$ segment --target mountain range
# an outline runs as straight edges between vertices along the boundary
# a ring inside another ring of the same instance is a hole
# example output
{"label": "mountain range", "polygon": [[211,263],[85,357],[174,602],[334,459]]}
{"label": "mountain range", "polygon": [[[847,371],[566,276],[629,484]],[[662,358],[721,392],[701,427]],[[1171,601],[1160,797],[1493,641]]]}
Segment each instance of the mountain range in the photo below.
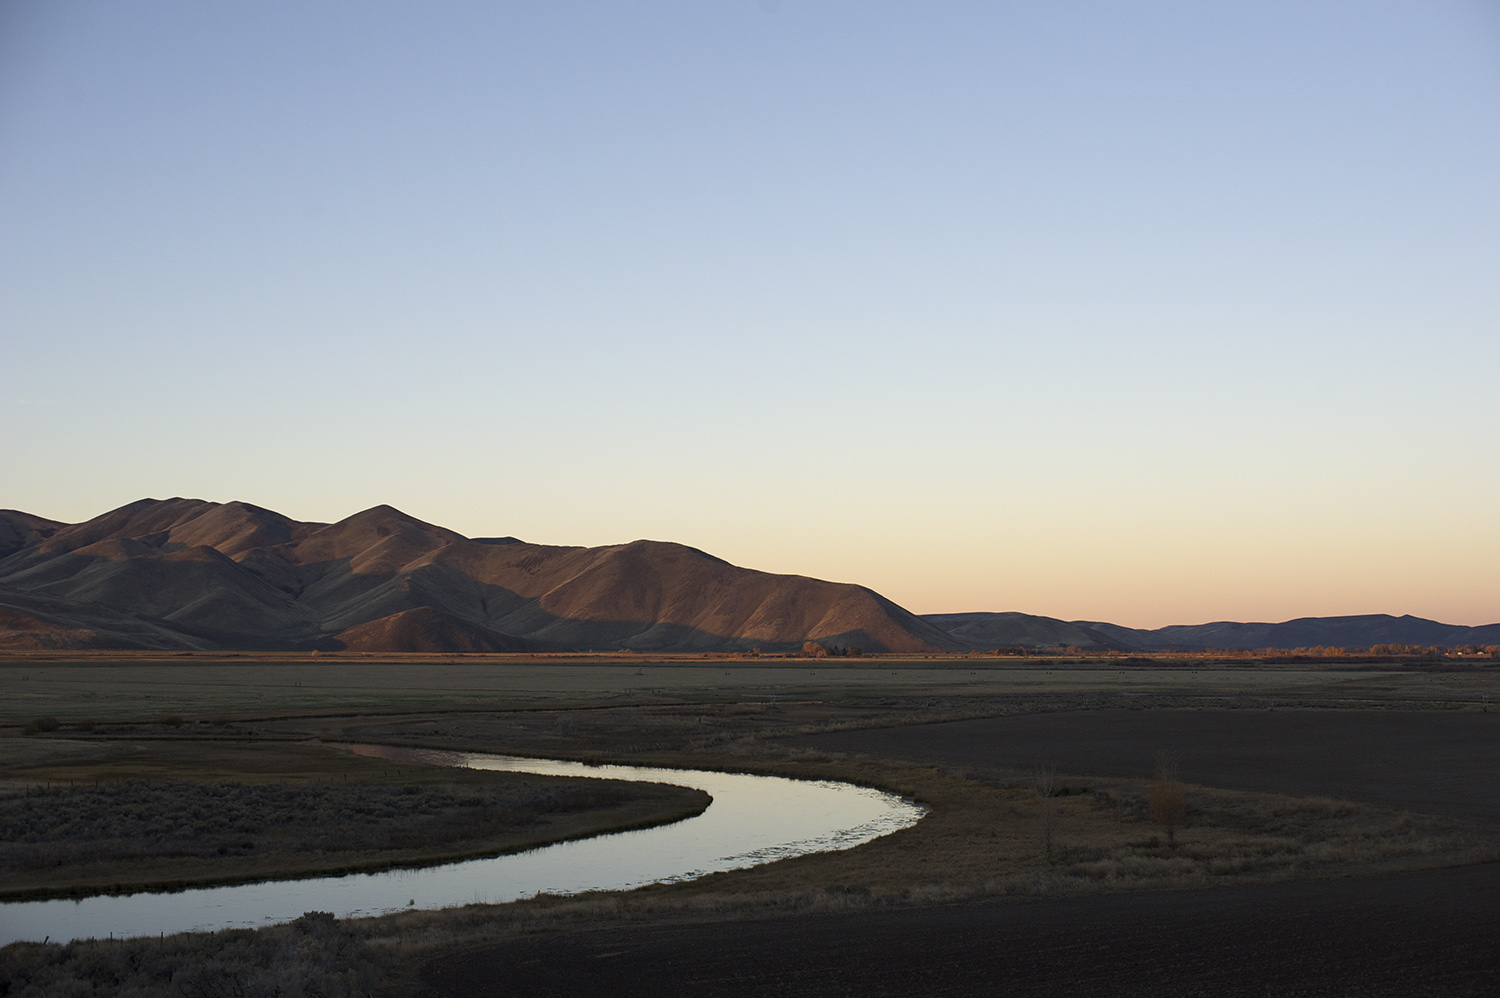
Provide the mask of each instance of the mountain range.
{"label": "mountain range", "polygon": [[1365,614],[1360,615],[1300,618],[1278,623],[1251,623],[1222,621],[1195,625],[1172,625],[1155,629],[1135,629],[1108,623],[1077,621],[1074,625],[1125,646],[1139,650],[1208,649],[1241,650],[1311,648],[1319,646],[1365,649],[1384,644],[1448,647],[1500,644],[1500,623],[1474,627],[1447,624],[1410,615]]}
{"label": "mountain range", "polygon": [[593,548],[531,544],[512,537],[471,538],[380,505],[334,523],[302,522],[248,503],[142,499],[82,523],[68,524],[13,510],[0,510],[0,648],[510,652],[561,650],[719,651],[796,649],[808,641],[875,652],[933,652],[1002,647],[1073,647],[1124,651],[1202,648],[1289,648],[1324,644],[1363,649],[1377,643],[1444,645],[1500,643],[1500,623],[1472,629],[1404,616],[1308,618],[1276,624],[1222,622],[1147,630],[1015,613],[913,614],[866,587],[742,569],[687,545],[647,540]]}
{"label": "mountain range", "polygon": [[529,544],[511,537],[473,539],[380,505],[331,524],[296,521],[256,505],[176,498],[140,500],[82,523],[68,524],[17,511],[0,511],[0,647],[421,651],[647,650],[689,651],[798,648],[807,640],[872,651],[921,652],[961,648],[952,636],[865,587],[743,569],[686,545],[649,541],[592,548]]}
{"label": "mountain range", "polygon": [[1384,644],[1450,647],[1500,644],[1500,623],[1474,627],[1446,624],[1410,615],[1396,616],[1381,614],[1302,618],[1276,623],[1215,622],[1193,625],[1174,625],[1153,629],[1137,629],[1099,621],[1068,621],[1019,613],[978,612],[922,615],[924,619],[973,647],[1075,647],[1088,651],[1288,650],[1321,646],[1361,650]]}

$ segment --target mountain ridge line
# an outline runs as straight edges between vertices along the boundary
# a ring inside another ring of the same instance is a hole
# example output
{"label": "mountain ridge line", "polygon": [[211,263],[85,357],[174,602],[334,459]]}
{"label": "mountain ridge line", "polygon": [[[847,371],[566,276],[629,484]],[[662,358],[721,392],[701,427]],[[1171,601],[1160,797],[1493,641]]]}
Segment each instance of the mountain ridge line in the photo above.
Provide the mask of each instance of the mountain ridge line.
{"label": "mountain ridge line", "polygon": [[382,503],[333,523],[299,521],[255,504],[178,498],[138,500],[73,525],[17,510],[0,510],[0,649],[84,648],[162,650],[513,652],[626,650],[652,652],[795,650],[808,641],[873,652],[954,652],[996,647],[1135,651],[1333,647],[1363,648],[1378,644],[1455,646],[1500,643],[1500,623],[1473,627],[1382,614],[1302,618],[1276,623],[1222,621],[1148,629],[1011,612],[914,614],[866,586],[741,568],[700,549],[669,541],[640,540],[596,547],[532,544],[513,537],[470,538]]}

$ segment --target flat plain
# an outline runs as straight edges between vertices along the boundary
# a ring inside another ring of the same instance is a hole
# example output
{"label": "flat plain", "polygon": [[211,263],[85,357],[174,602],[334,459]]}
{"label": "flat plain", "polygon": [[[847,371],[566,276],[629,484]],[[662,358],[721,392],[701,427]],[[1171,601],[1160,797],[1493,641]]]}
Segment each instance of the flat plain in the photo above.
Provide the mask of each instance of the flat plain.
{"label": "flat plain", "polygon": [[[933,809],[918,826],[860,847],[641,891],[469,907],[342,923],[393,995],[646,993],[763,994],[1113,993],[1352,994],[1493,994],[1498,980],[1485,957],[1500,940],[1500,905],[1492,888],[1500,847],[1500,715],[1486,699],[1500,693],[1500,670],[1487,664],[1446,667],[1404,662],[1263,664],[1202,658],[1023,660],[966,656],[829,660],[685,656],[127,656],[59,654],[0,660],[0,760],[13,787],[133,763],[211,746],[219,767],[173,777],[224,782],[290,750],[336,755],[311,743],[356,740],[848,779],[915,796]],[[1148,807],[1156,751],[1173,753],[1188,787],[1189,811],[1170,844]],[[81,973],[88,945],[4,950],[11,975]],[[1038,793],[1038,764],[1056,773],[1052,796]],[[56,718],[56,730],[34,731],[37,718]]]}
{"label": "flat plain", "polygon": [[0,656],[0,723],[48,715],[71,719],[250,716],[305,713],[522,708],[749,698],[812,699],[1032,696],[1094,699],[1112,697],[1226,698],[1246,707],[1266,706],[1266,700],[1323,700],[1348,705],[1389,703],[1481,706],[1483,696],[1495,694],[1492,670],[1472,665],[1457,670],[1398,664],[1261,664],[1251,660],[1193,658],[1021,660],[976,656],[873,656],[849,659],[753,658],[735,655],[453,655],[346,653],[317,656],[244,653],[135,653],[71,651]]}

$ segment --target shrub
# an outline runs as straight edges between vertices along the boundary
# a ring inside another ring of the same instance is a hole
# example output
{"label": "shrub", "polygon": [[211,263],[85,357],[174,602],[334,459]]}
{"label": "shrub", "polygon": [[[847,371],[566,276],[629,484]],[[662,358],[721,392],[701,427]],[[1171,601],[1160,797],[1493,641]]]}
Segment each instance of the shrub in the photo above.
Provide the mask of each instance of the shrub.
{"label": "shrub", "polygon": [[64,995],[157,995],[175,998],[206,998],[219,995],[252,998],[351,998],[368,995],[379,985],[381,966],[379,954],[325,912],[308,912],[290,924],[252,931],[241,929],[212,933],[129,939],[109,942],[88,940],[64,944],[18,943],[0,950],[0,993],[23,998],[49,998]]}
{"label": "shrub", "polygon": [[40,733],[57,731],[62,726],[57,718],[48,716],[34,719],[26,723],[21,730],[24,735],[31,735]]}
{"label": "shrub", "polygon": [[1186,815],[1186,802],[1185,787],[1178,778],[1176,760],[1168,752],[1160,751],[1156,755],[1155,773],[1148,800],[1152,818],[1167,829],[1169,846],[1175,847],[1175,828]]}

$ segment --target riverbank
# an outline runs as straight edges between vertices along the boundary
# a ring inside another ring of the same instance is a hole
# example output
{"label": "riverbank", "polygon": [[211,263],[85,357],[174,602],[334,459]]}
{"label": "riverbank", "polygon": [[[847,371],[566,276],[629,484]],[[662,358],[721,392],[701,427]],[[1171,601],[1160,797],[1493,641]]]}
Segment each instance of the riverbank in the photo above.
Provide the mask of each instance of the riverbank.
{"label": "riverbank", "polygon": [[927,818],[910,828],[850,850],[805,856],[688,882],[569,897],[541,897],[504,905],[404,913],[352,924],[368,941],[404,960],[525,937],[650,924],[682,926],[793,915],[851,913],[1066,896],[1085,898],[1164,889],[1182,890],[1401,873],[1500,859],[1495,840],[1473,821],[1328,800],[1188,787],[1189,813],[1172,844],[1148,810],[1149,781],[1061,781],[1053,798],[1043,798],[1022,773],[1010,781],[944,767],[913,767],[843,757],[764,759],[763,769],[874,785],[912,797],[931,808]]}
{"label": "riverbank", "polygon": [[673,785],[473,771],[404,761],[368,759],[318,743],[167,742],[32,738],[21,746],[0,738],[0,900],[17,901],[322,876],[436,864],[523,851],[545,844],[677,821],[704,811],[711,798],[703,792]]}
{"label": "riverbank", "polygon": [[[533,954],[552,947],[601,949],[607,939],[628,947],[675,937],[713,948],[728,937],[780,939],[809,925],[805,941],[781,954],[830,961],[840,932],[856,945],[873,920],[921,927],[939,909],[961,924],[988,925],[990,906],[1066,897],[1079,913],[1095,898],[1110,912],[1119,905],[1105,899],[1157,888],[1264,886],[1463,862],[1463,829],[1443,822],[1332,801],[1191,789],[1194,819],[1183,826],[1176,848],[1165,842],[1122,785],[1059,784],[1054,798],[1040,798],[1035,788],[937,767],[902,767],[865,759],[809,756],[799,748],[766,767],[880,784],[915,794],[934,808],[919,825],[852,850],[791,859],[757,868],[635,890],[537,898],[504,905],[477,905],[338,922],[337,932],[270,929],[255,935],[239,931],[47,947],[23,944],[5,948],[3,965],[29,980],[55,982],[127,963],[175,975],[185,966],[202,975],[236,973],[241,984],[262,972],[251,958],[267,937],[326,952],[327,959],[384,979],[382,994],[470,995],[476,981],[523,989],[536,984]],[[740,961],[712,958],[740,980],[743,994],[772,994],[757,984],[779,980],[759,969],[777,956],[745,950]],[[558,969],[558,993],[639,992],[608,974],[585,987],[571,966]],[[914,950],[901,957],[912,966],[893,968],[892,981],[921,966],[922,953]],[[181,961],[173,966],[155,958],[164,945]],[[1045,853],[1049,826],[1055,851]]]}

